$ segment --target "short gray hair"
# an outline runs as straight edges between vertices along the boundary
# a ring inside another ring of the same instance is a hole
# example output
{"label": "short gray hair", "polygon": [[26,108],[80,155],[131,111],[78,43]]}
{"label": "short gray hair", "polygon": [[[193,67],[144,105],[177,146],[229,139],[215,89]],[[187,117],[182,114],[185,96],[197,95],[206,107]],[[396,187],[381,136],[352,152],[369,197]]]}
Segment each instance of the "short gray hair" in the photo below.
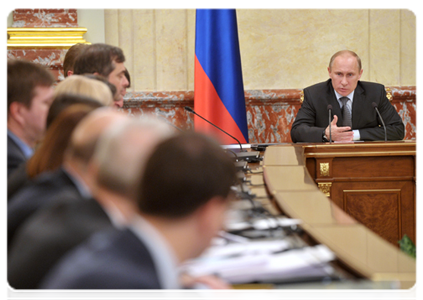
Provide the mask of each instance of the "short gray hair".
{"label": "short gray hair", "polygon": [[336,57],[337,57],[344,54],[349,54],[357,59],[357,60],[359,71],[361,71],[362,67],[362,65],[360,57],[354,52],[350,50],[342,50],[337,52],[331,57],[329,65],[329,69],[331,70],[334,61]]}
{"label": "short gray hair", "polygon": [[97,184],[107,189],[130,198],[133,198],[137,187],[136,186],[140,181],[145,163],[153,150],[158,143],[176,133],[169,125],[153,116],[144,115],[140,117],[133,117],[107,129],[98,141],[94,155],[95,162],[98,164]]}

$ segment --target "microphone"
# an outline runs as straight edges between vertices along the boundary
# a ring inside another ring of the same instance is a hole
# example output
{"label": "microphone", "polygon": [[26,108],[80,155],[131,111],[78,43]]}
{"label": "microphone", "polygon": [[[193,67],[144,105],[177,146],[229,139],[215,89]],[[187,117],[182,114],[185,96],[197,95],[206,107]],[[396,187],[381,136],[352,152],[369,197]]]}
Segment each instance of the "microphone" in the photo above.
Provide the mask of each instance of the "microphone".
{"label": "microphone", "polygon": [[374,102],[372,102],[372,105],[373,107],[376,111],[382,123],[384,129],[385,141],[386,143],[387,141],[387,133],[385,125],[380,113],[377,107],[377,104]]}
{"label": "microphone", "polygon": [[332,143],[331,132],[331,123],[332,119],[331,121],[332,117],[331,115],[332,111],[332,105],[329,104],[327,107],[327,109],[329,112],[329,142]]}
{"label": "microphone", "polygon": [[161,119],[162,120],[167,124],[180,131],[183,132],[184,130],[180,128],[173,124],[163,117],[159,116],[158,115],[158,119]]}
{"label": "microphone", "polygon": [[198,114],[191,108],[187,106],[185,106],[184,109],[191,113],[192,113],[199,117],[210,124],[224,133],[232,138],[237,141],[239,145],[242,152],[244,151],[240,142],[240,141],[233,136],[228,133],[219,127],[209,121]]}

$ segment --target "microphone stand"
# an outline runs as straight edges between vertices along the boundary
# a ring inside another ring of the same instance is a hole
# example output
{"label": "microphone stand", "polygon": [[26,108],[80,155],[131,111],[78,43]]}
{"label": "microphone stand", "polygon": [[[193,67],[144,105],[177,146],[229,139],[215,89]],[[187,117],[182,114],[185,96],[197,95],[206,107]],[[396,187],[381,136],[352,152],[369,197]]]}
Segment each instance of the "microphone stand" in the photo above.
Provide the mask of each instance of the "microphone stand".
{"label": "microphone stand", "polygon": [[216,128],[223,132],[227,135],[229,136],[238,142],[239,146],[240,146],[241,152],[245,152],[244,151],[241,144],[239,140],[222,129],[209,121],[198,114],[191,108],[187,106],[185,106],[184,109],[191,113],[192,113],[199,117]]}
{"label": "microphone stand", "polygon": [[385,125],[380,113],[377,107],[377,104],[374,102],[372,102],[372,105],[373,107],[376,111],[380,119],[384,129],[384,132],[385,142],[387,142],[387,133]]}
{"label": "microphone stand", "polygon": [[331,121],[332,117],[331,116],[332,106],[329,104],[327,107],[327,108],[329,111],[329,140],[330,144],[332,143],[331,128],[331,123],[332,119]]}

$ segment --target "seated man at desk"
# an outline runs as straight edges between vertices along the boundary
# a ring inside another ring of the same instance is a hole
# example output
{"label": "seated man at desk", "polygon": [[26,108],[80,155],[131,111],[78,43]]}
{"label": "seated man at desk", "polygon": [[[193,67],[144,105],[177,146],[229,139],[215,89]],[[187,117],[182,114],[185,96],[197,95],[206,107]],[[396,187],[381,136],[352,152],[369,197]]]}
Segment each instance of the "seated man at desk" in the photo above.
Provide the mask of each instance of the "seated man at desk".
{"label": "seated man at desk", "polygon": [[[325,82],[319,83],[304,89],[304,100],[291,129],[291,137],[293,142],[328,142],[331,136],[331,141],[364,141],[385,140],[385,132],[376,110],[377,108],[385,124],[387,140],[402,140],[404,136],[404,125],[400,116],[387,98],[384,86],[376,83],[360,81],[363,70],[361,66],[361,60],[357,54],[348,50],[336,52],[331,58],[328,69],[330,79]],[[329,128],[329,108],[332,116],[331,128]]]}

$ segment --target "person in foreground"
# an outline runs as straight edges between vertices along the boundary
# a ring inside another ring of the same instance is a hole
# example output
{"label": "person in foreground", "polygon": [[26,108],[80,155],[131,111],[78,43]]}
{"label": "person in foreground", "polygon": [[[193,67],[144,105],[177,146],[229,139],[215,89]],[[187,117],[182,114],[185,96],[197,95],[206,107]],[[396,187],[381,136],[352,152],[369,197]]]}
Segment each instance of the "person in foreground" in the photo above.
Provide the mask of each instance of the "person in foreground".
{"label": "person in foreground", "polygon": [[157,146],[145,165],[144,175],[140,174],[140,182],[137,198],[138,212],[127,229],[106,231],[94,235],[89,240],[69,253],[46,277],[40,288],[61,289],[176,289],[181,288],[178,266],[181,262],[199,255],[209,244],[212,238],[221,228],[226,210],[232,196],[231,187],[236,181],[236,172],[232,161],[217,143],[198,133],[188,132],[169,138]]}
{"label": "person in foreground", "polygon": [[7,67],[7,166],[7,173],[8,177],[23,163],[32,156],[34,147],[42,138],[46,129],[46,120],[49,108],[53,100],[53,90],[54,78],[51,72],[44,67],[28,61],[22,60],[8,60]]}
{"label": "person in foreground", "polygon": [[[386,128],[387,140],[402,140],[404,136],[404,125],[400,116],[387,98],[384,86],[376,83],[360,81],[363,70],[361,66],[361,60],[357,54],[348,50],[336,52],[331,58],[328,69],[330,79],[325,82],[319,83],[304,89],[304,101],[291,128],[291,138],[293,142],[328,142],[331,135],[331,140],[345,142],[362,140],[366,141],[385,140],[385,132],[375,107],[379,110]],[[331,133],[329,127],[329,110],[331,106],[332,114]]]}
{"label": "person in foreground", "polygon": [[[79,123],[72,135],[71,146],[80,155],[87,155],[90,148],[94,151],[86,163],[85,183],[89,186],[90,198],[76,197],[72,195],[61,195],[52,199],[50,205],[46,205],[33,214],[19,229],[8,253],[8,282],[14,289],[30,289],[39,288],[39,284],[52,267],[69,251],[88,239],[91,235],[111,227],[122,228],[127,224],[136,211],[135,196],[139,181],[136,178],[154,147],[160,142],[174,134],[174,130],[164,122],[147,115],[140,117],[130,117],[113,109],[107,109],[91,113]],[[93,140],[97,140],[95,144],[95,150],[91,148]]]}

